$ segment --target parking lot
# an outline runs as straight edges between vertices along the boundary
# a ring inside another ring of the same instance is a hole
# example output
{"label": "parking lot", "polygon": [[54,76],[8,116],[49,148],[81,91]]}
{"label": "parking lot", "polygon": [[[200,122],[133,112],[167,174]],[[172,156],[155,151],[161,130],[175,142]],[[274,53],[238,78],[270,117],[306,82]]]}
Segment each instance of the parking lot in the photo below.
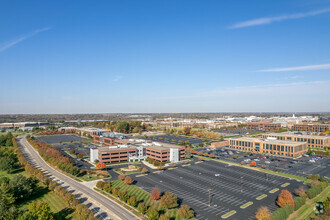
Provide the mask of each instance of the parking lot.
{"label": "parking lot", "polygon": [[[329,165],[330,161],[329,157],[320,156],[323,158],[317,158],[317,155],[311,155],[308,157],[301,157],[296,159],[274,156],[267,155],[259,154],[248,153],[243,151],[238,151],[227,148],[216,148],[218,149],[210,148],[201,148],[195,150],[204,152],[202,153],[214,154],[217,159],[219,159],[237,163],[240,164],[243,160],[245,164],[249,164],[252,160],[256,160],[257,167],[261,167],[265,165],[267,169],[282,172],[299,176],[306,177],[309,175],[316,174],[327,177],[330,177],[330,172]],[[234,154],[238,159],[233,159]],[[314,158],[314,162],[309,162]]]}
{"label": "parking lot", "polygon": [[283,188],[292,191],[302,185],[302,183],[282,177],[268,174],[237,166],[232,166],[214,161],[207,161],[201,162],[196,160],[188,164],[179,165],[177,168],[169,168],[164,171],[155,171],[147,175],[134,177],[137,181],[136,185],[149,192],[151,191],[153,187],[157,187],[163,192],[172,192],[176,194],[183,204],[187,204],[195,210],[197,219],[222,219],[231,214],[227,219],[254,219],[256,211],[261,205],[267,206],[272,212],[278,208],[275,202],[277,196]]}
{"label": "parking lot", "polygon": [[41,143],[48,144],[56,144],[62,142],[62,143],[69,142],[86,141],[90,140],[90,139],[71,134],[66,134],[68,135],[61,135],[45,136],[41,136],[37,137],[37,141],[38,139]]}
{"label": "parking lot", "polygon": [[191,136],[187,136],[169,135],[158,135],[156,136],[143,136],[139,137],[139,138],[147,140],[155,141],[172,144],[180,144],[180,143],[188,141],[189,143],[193,145],[197,145],[201,143],[205,143],[206,142],[202,139],[196,138]]}
{"label": "parking lot", "polygon": [[224,136],[224,137],[228,137],[240,135],[252,134],[258,132],[259,132],[259,130],[253,129],[223,129],[221,130],[215,130],[215,132],[217,132]]}

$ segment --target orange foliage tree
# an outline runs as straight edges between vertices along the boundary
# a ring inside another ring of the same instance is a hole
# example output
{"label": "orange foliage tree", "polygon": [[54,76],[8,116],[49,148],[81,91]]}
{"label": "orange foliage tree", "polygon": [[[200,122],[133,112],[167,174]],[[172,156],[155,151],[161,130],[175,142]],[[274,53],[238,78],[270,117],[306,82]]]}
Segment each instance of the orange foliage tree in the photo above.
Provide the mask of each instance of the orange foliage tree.
{"label": "orange foliage tree", "polygon": [[293,207],[294,207],[294,201],[292,195],[289,191],[285,189],[286,190],[282,190],[277,199],[277,204],[281,207],[286,206],[284,205],[289,205]]}
{"label": "orange foliage tree", "polygon": [[128,176],[126,178],[125,176],[124,183],[131,185],[129,184],[132,184],[134,182],[132,178]]}
{"label": "orange foliage tree", "polygon": [[271,218],[271,214],[268,208],[264,206],[261,206],[257,211],[256,216],[255,216],[257,220],[271,219],[269,218]]}
{"label": "orange foliage tree", "polygon": [[151,198],[155,200],[158,200],[160,198],[160,194],[161,194],[158,188],[153,188],[153,189],[150,194]]}
{"label": "orange foliage tree", "polygon": [[250,164],[251,167],[256,167],[256,162],[254,161],[253,160]]}
{"label": "orange foliage tree", "polygon": [[119,181],[120,180],[124,180],[126,176],[125,174],[122,174],[118,176]]}

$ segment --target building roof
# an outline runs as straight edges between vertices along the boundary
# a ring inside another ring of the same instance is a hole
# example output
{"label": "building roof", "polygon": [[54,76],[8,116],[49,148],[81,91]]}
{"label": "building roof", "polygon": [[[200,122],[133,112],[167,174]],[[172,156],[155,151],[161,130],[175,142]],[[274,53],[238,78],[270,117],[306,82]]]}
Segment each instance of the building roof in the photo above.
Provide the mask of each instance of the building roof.
{"label": "building roof", "polygon": [[330,137],[326,136],[310,135],[300,133],[288,132],[283,132],[281,133],[267,133],[263,135],[267,135],[282,136],[292,136],[306,138],[314,138],[325,139],[330,138]]}
{"label": "building roof", "polygon": [[114,146],[99,147],[98,150],[101,151],[110,151],[125,150],[133,150],[133,149],[135,150],[137,146],[131,145],[116,145]]}
{"label": "building roof", "polygon": [[260,142],[264,143],[277,144],[296,145],[300,145],[305,142],[300,142],[285,140],[270,139],[256,138],[242,137],[238,137],[240,138],[233,138],[229,140],[234,140],[251,141]]}

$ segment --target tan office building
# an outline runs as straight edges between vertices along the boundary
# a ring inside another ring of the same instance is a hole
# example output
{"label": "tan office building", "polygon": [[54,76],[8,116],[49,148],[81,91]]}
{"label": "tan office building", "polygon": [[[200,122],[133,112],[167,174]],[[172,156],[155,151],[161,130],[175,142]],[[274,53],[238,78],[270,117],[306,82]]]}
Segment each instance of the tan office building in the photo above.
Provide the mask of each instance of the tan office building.
{"label": "tan office building", "polygon": [[263,134],[262,137],[265,138],[271,137],[275,138],[279,140],[284,140],[302,142],[306,142],[308,147],[313,148],[322,148],[329,147],[330,145],[330,137],[325,136],[309,135],[305,135],[294,133],[288,132],[285,132],[281,133],[271,133]]}
{"label": "tan office building", "polygon": [[279,156],[291,157],[295,158],[301,156],[307,152],[307,142],[302,142],[288,141],[278,140],[274,138],[266,139],[254,138],[243,137],[239,138],[229,139],[229,147],[233,149],[247,151],[257,152]]}
{"label": "tan office building", "polygon": [[325,132],[330,130],[330,124],[311,123],[303,123],[301,124],[295,124],[293,128],[296,131],[315,132]]}

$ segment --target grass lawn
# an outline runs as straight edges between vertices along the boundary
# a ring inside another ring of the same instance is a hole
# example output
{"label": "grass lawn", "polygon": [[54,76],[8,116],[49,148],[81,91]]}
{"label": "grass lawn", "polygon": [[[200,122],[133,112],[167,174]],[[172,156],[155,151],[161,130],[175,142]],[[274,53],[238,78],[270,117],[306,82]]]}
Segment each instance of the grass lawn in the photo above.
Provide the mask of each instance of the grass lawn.
{"label": "grass lawn", "polygon": [[13,173],[9,174],[8,175],[6,171],[0,171],[0,177],[6,177],[10,179],[15,175],[20,174],[24,175],[25,177],[26,175],[26,174],[23,168],[22,168],[15,170]]}
{"label": "grass lawn", "polygon": [[138,173],[142,173],[138,170],[142,167],[136,166],[136,170],[130,171],[122,171],[122,169],[130,169],[127,167],[114,169],[114,171],[115,171],[120,174],[124,174],[123,173],[127,175]]}
{"label": "grass lawn", "polygon": [[[78,177],[80,180],[85,181],[92,181],[96,180],[101,179],[101,178],[86,174],[80,177]],[[108,177],[106,178],[110,178],[112,177]]]}
{"label": "grass lawn", "polygon": [[310,200],[306,201],[306,203],[296,211],[291,214],[288,218],[289,220],[298,219],[309,219],[310,216],[313,215],[314,211],[313,209],[317,201],[318,202],[322,202],[326,200],[330,195],[330,186],[327,187],[327,188],[322,191],[319,195],[314,198]]}
{"label": "grass lawn", "polygon": [[[162,208],[158,202],[151,199],[150,194],[144,190],[134,185],[129,185],[120,180],[116,180],[111,182],[113,187],[117,187],[121,189],[123,189],[127,191],[129,195],[135,195],[138,202],[139,201],[144,200],[146,205],[149,206],[153,205],[154,204],[157,208],[158,210],[162,210]],[[181,217],[178,215],[177,210],[178,209],[171,209],[173,210],[168,210],[167,213],[170,219],[172,218],[177,220],[181,220]]]}

